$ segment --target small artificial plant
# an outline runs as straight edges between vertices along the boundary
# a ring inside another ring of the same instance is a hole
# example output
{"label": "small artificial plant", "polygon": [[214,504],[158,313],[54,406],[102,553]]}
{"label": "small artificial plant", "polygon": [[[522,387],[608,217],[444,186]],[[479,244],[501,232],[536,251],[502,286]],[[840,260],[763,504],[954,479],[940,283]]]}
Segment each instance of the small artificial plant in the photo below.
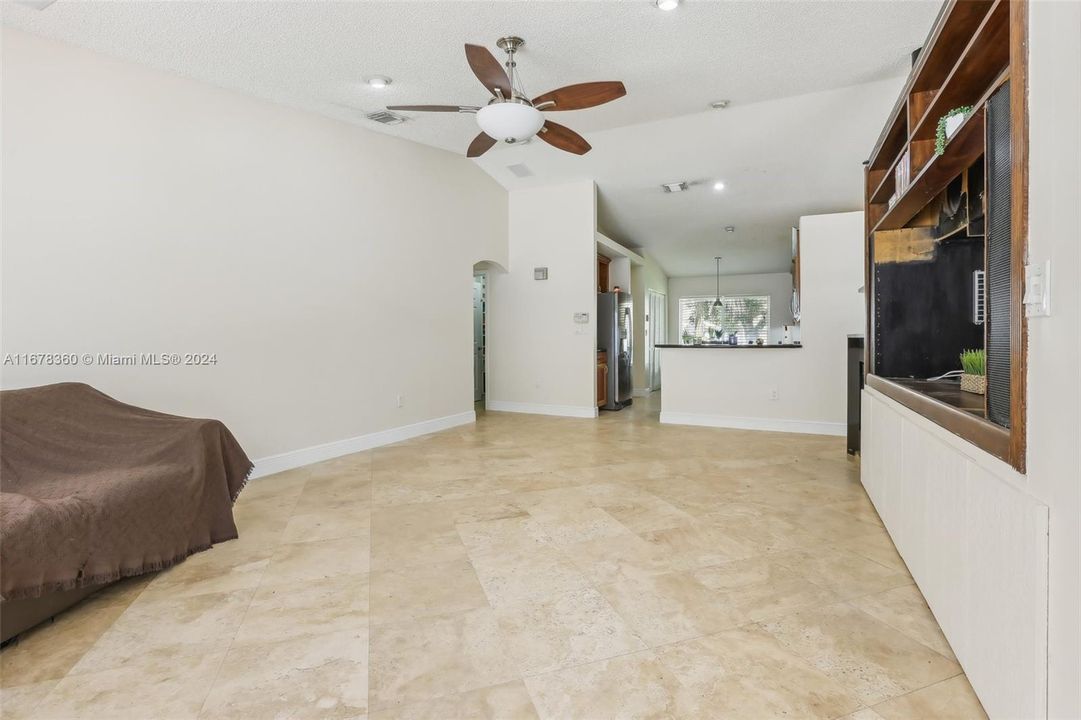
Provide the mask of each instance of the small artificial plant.
{"label": "small artificial plant", "polygon": [[938,122],[935,139],[935,155],[940,155],[944,154],[946,145],[948,140],[946,136],[946,129],[947,121],[951,118],[958,115],[966,115],[974,108],[971,106],[961,106],[950,111],[940,118]]}
{"label": "small artificial plant", "polygon": [[985,376],[985,351],[981,349],[964,350],[960,355],[960,360],[965,374],[981,376]]}

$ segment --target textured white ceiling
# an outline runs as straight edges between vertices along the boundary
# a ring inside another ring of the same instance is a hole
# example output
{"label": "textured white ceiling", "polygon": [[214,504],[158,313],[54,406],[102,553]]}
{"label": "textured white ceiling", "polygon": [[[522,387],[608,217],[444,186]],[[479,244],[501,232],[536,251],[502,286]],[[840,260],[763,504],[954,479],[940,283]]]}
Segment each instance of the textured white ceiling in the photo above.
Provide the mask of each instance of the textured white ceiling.
{"label": "textured white ceiling", "polygon": [[[899,76],[907,66],[907,53],[923,41],[938,6],[932,2],[719,2],[688,0],[675,12],[659,12],[650,0],[583,2],[508,1],[500,2],[150,2],[85,2],[61,0],[42,12],[11,2],[3,2],[4,23],[145,64],[372,127],[362,114],[395,103],[483,104],[489,97],[464,62],[463,43],[484,44],[498,54],[493,42],[504,34],[519,34],[527,40],[518,62],[528,92],[535,95],[562,85],[593,80],[624,80],[629,96],[604,107],[561,114],[573,128],[586,132],[697,112],[719,97],[741,104]],[[462,153],[476,132],[473,117],[445,114],[415,115],[402,127],[377,129]],[[370,90],[361,79],[377,73],[395,79],[385,91]]]}
{"label": "textured white ceiling", "polygon": [[[897,77],[907,69],[909,52],[921,44],[939,6],[935,1],[846,2],[830,0],[735,2],[687,0],[674,12],[657,11],[651,0],[432,2],[183,2],[89,2],[62,0],[41,11],[9,1],[0,4],[4,24],[424,143],[462,153],[477,131],[472,115],[414,113],[406,124],[389,128],[364,119],[363,114],[395,103],[481,104],[489,98],[464,61],[463,44],[469,42],[490,46],[502,35],[517,34],[527,39],[518,64],[528,93],[536,95],[562,85],[593,80],[624,80],[629,95],[602,107],[553,115],[591,140],[594,132],[700,112],[714,99],[731,99],[733,109],[757,102]],[[634,217],[621,214],[629,197],[619,184],[599,180],[612,225],[633,225]],[[658,177],[668,170],[662,156],[627,155],[624,162],[646,172],[647,161]],[[372,74],[390,75],[395,82],[384,91],[371,90],[361,79]]]}

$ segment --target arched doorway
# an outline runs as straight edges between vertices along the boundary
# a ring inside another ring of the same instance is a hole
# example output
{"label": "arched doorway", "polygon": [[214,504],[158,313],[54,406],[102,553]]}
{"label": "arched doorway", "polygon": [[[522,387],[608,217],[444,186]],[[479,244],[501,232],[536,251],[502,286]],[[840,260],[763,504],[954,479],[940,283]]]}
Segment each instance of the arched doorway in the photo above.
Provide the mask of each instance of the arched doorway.
{"label": "arched doorway", "polygon": [[473,329],[474,351],[473,355],[474,365],[474,403],[484,403],[486,391],[486,327],[487,273],[475,269],[473,280]]}
{"label": "arched doorway", "polygon": [[496,262],[488,261],[474,263],[473,270],[473,353],[474,375],[474,402],[478,410],[483,409],[489,385],[488,380],[488,362],[490,338],[489,310],[492,299],[492,275],[505,272],[504,268]]}

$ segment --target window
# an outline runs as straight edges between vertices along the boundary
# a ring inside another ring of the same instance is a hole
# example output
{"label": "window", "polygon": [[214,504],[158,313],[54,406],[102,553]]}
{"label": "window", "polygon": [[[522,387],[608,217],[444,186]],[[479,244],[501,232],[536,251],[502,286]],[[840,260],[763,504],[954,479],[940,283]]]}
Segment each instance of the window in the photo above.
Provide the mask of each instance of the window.
{"label": "window", "polygon": [[679,328],[681,344],[693,344],[699,342],[727,339],[730,334],[735,333],[740,344],[754,343],[758,338],[767,343],[770,324],[770,296],[721,296],[722,307],[714,308],[715,297],[685,297],[679,299]]}

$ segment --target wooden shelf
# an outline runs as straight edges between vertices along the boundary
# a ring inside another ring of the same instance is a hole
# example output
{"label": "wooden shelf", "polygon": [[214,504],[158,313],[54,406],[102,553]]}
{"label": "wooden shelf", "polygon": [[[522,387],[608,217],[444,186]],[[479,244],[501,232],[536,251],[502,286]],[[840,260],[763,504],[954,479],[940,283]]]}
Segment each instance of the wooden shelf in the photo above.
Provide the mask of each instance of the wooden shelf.
{"label": "wooden shelf", "polygon": [[[911,71],[909,79],[891,112],[884,128],[873,149],[868,162],[868,171],[873,172],[891,171],[896,159],[909,143],[911,135],[908,128],[915,125],[912,115],[923,116],[927,102],[942,88],[957,63],[963,48],[967,47],[995,3],[991,0],[952,0],[944,5],[924,45],[924,49]],[[880,178],[876,178],[874,184],[878,186]]]}
{"label": "wooden shelf", "polygon": [[884,170],[889,174],[892,170],[892,165],[886,166],[881,163],[893,159],[894,163],[904,147],[908,136],[907,127],[907,104],[903,95],[893,110],[887,127],[875,148],[868,165],[869,170]]}
{"label": "wooden shelf", "polygon": [[889,198],[893,195],[896,185],[896,178],[892,171],[887,173],[877,187],[871,192],[868,202],[872,204],[879,204],[888,203]]}
{"label": "wooden shelf", "polygon": [[943,12],[914,69],[912,81],[907,89],[908,95],[929,91],[937,92],[943,85],[967,45],[987,16],[995,0],[967,0],[944,5]]}
{"label": "wooden shelf", "polygon": [[934,140],[939,118],[956,107],[975,103],[977,99],[984,95],[984,91],[1009,64],[1009,0],[997,0],[971,39],[928,107],[916,123],[910,135],[910,141]]}
{"label": "wooden shelf", "polygon": [[890,163],[881,181],[878,185],[869,195],[869,202],[873,204],[878,203],[886,203],[895,190],[896,184],[895,173],[894,171],[901,157],[908,148],[904,146],[897,155]]}
{"label": "wooden shelf", "polygon": [[984,153],[984,110],[982,106],[972,112],[950,140],[943,155],[933,157],[912,180],[909,186],[893,206],[889,208],[873,228],[872,232],[901,228],[962,172],[974,163]]}
{"label": "wooden shelf", "polygon": [[[945,6],[928,41],[928,46],[914,68],[901,96],[892,111],[868,163],[866,195],[868,205],[886,204],[896,189],[894,174],[898,161],[908,152],[912,184],[934,155],[934,140],[939,118],[954,108],[968,104],[979,107],[989,95],[985,90],[1009,66],[1009,16],[1010,0],[955,0]],[[878,219],[893,213],[892,209],[877,208]]]}
{"label": "wooden shelf", "polygon": [[[885,209],[873,225],[871,232],[902,227],[932,198],[951,181],[953,177],[946,177],[943,184],[942,174],[948,175],[955,166],[961,168],[954,172],[954,177],[977,160],[983,148],[983,108],[989,97],[1009,79],[1009,69],[1000,72],[983,94],[973,105],[976,109],[948,142],[943,156],[932,155],[922,167],[913,166],[911,170],[915,174],[908,187],[892,208]],[[868,198],[868,206],[885,205],[889,196],[882,197],[887,185],[886,177],[881,183]],[[928,186],[918,195],[908,196],[917,187],[917,183]],[[906,206],[914,206],[914,210],[896,224],[898,216],[905,215]],[[977,114],[981,115],[978,128],[968,126]],[[971,137],[966,137],[966,143],[958,142],[962,133],[976,133]],[[969,144],[978,142],[981,151],[977,152]],[[927,197],[922,204],[916,202],[920,195]],[[927,196],[926,189],[937,188]],[[889,184],[889,192],[893,192],[893,186]],[[937,170],[931,169],[938,162]],[[956,160],[947,159],[961,156]],[[891,169],[889,177],[893,174]]]}

